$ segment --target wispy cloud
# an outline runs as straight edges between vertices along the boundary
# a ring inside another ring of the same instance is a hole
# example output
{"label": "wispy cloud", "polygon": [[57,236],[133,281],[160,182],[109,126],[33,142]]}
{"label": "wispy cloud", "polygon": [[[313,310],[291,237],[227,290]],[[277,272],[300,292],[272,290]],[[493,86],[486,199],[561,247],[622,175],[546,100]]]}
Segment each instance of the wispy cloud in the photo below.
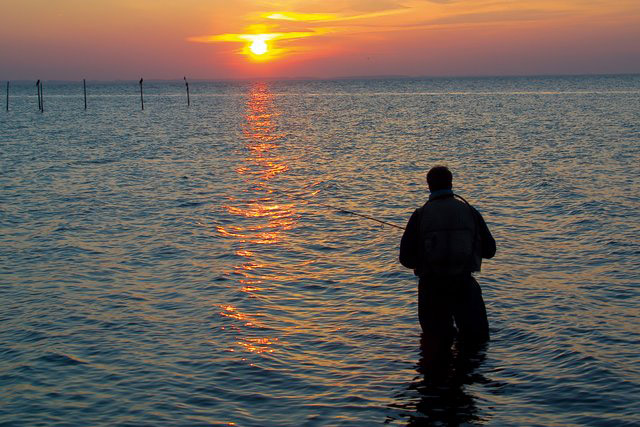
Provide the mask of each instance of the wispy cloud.
{"label": "wispy cloud", "polygon": [[351,21],[382,17],[392,15],[400,14],[408,12],[409,9],[403,8],[401,9],[395,9],[378,11],[362,14],[346,15],[342,14],[314,13],[279,12],[270,12],[262,15],[263,18],[272,20],[291,21],[320,22],[330,22]]}
{"label": "wispy cloud", "polygon": [[[273,42],[282,41],[290,41],[313,37],[317,37],[331,32],[331,28],[315,28],[304,31],[280,31],[274,30],[274,27],[262,24],[247,27],[245,33],[229,33],[190,37],[188,40],[192,42],[203,43],[236,43],[244,45],[235,52],[246,55],[254,60],[262,62],[281,57],[306,50],[300,47],[278,47],[273,45]],[[257,55],[252,47],[257,44],[264,45],[265,49],[265,53]]]}
{"label": "wispy cloud", "polygon": [[554,11],[529,9],[531,10],[518,10],[512,11],[506,10],[489,12],[465,13],[423,21],[423,24],[479,24],[492,23],[511,22],[534,21],[538,21],[567,16],[573,14],[568,11]]}
{"label": "wispy cloud", "polygon": [[299,39],[309,37],[322,35],[327,33],[327,29],[317,29],[313,31],[299,32],[282,32],[238,33],[230,33],[214,35],[190,37],[188,40],[193,42],[204,43],[229,42],[252,42],[258,38],[265,41],[286,40]]}
{"label": "wispy cloud", "polygon": [[308,21],[312,22],[323,21],[331,21],[339,18],[339,15],[335,14],[325,13],[307,13],[285,12],[270,12],[262,14],[262,18],[274,20],[291,21]]}

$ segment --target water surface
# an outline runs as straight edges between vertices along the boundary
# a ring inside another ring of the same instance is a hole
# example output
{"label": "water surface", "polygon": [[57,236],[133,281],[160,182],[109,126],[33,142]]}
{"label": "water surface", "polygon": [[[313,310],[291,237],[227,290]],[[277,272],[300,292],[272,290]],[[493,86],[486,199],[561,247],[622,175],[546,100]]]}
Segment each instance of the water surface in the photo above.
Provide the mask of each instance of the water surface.
{"label": "water surface", "polygon": [[[85,113],[81,83],[44,82],[45,112],[39,114],[33,83],[12,83],[9,112],[0,114],[0,425],[157,425],[320,426],[488,424],[493,425],[638,425],[640,381],[638,299],[640,240],[640,78],[636,76],[192,83],[190,108],[180,82],[145,82],[145,110],[141,112],[137,82],[89,83],[88,109]],[[425,172],[435,163],[447,163],[453,171],[455,189],[482,212],[498,243],[498,252],[478,276],[488,309],[493,341],[473,358],[455,358],[438,384],[422,358],[414,276],[396,262],[401,231],[325,207],[341,207],[401,225],[426,198]]]}

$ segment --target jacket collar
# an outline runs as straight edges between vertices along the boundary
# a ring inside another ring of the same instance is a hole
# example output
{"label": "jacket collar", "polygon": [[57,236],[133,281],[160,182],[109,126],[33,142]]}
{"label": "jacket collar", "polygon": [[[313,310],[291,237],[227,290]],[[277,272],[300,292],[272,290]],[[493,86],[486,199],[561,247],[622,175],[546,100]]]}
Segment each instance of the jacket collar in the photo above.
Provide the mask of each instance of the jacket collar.
{"label": "jacket collar", "polygon": [[452,197],[454,193],[452,189],[442,189],[440,190],[434,191],[430,193],[429,200],[431,200],[448,197]]}

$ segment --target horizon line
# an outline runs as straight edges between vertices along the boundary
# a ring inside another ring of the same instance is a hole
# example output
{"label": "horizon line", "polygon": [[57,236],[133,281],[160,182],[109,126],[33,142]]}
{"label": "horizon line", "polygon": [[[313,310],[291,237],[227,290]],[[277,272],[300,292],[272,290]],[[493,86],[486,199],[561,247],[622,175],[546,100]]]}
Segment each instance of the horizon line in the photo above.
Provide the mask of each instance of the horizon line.
{"label": "horizon line", "polygon": [[[553,73],[531,74],[481,74],[475,75],[471,74],[449,75],[414,75],[392,74],[368,75],[350,75],[326,77],[302,76],[251,77],[237,78],[196,78],[190,79],[186,79],[191,82],[204,82],[213,83],[259,81],[325,81],[348,80],[375,80],[384,79],[393,80],[432,79],[457,79],[508,78],[581,77],[631,76],[640,76],[640,72],[623,72],[619,73]],[[100,83],[129,82],[139,82],[139,77],[128,79],[119,78],[113,79],[84,79],[88,82]],[[184,82],[184,76],[180,78],[144,78],[145,81],[152,82]],[[39,79],[44,82],[67,83],[82,81],[83,79]],[[1,79],[2,82],[14,82],[18,83],[27,82],[31,82],[35,79]]]}

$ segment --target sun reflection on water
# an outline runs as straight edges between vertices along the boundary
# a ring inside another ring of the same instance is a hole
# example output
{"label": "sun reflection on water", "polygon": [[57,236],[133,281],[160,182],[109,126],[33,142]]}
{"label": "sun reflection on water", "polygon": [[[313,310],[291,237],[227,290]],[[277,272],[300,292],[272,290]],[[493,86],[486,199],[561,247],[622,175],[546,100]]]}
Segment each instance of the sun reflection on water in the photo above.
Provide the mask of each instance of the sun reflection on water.
{"label": "sun reflection on water", "polygon": [[269,338],[262,338],[255,337],[251,338],[246,338],[241,341],[237,341],[236,344],[243,348],[247,351],[253,353],[259,354],[266,353],[272,353],[275,351],[273,345],[279,340],[276,338],[271,339]]}
{"label": "sun reflection on water", "polygon": [[[275,199],[271,181],[275,178],[288,171],[289,167],[280,153],[280,142],[287,136],[278,128],[277,119],[281,114],[275,103],[275,99],[267,84],[261,83],[252,86],[248,95],[246,114],[246,121],[243,132],[245,142],[246,156],[243,162],[235,168],[235,172],[246,182],[247,188],[241,196],[230,198],[228,203],[223,207],[228,213],[237,218],[232,225],[218,225],[217,232],[222,236],[233,240],[236,247],[235,254],[243,260],[233,268],[232,273],[238,285],[238,291],[256,297],[269,290],[269,285],[279,279],[279,266],[272,266],[260,257],[260,248],[281,243],[286,239],[285,232],[294,228],[298,219],[295,203],[289,201],[284,203]],[[221,316],[234,321],[242,325],[233,329],[237,334],[233,351],[240,350],[255,354],[265,354],[274,353],[279,338],[263,335],[253,316],[241,312],[233,305],[222,306]]]}

